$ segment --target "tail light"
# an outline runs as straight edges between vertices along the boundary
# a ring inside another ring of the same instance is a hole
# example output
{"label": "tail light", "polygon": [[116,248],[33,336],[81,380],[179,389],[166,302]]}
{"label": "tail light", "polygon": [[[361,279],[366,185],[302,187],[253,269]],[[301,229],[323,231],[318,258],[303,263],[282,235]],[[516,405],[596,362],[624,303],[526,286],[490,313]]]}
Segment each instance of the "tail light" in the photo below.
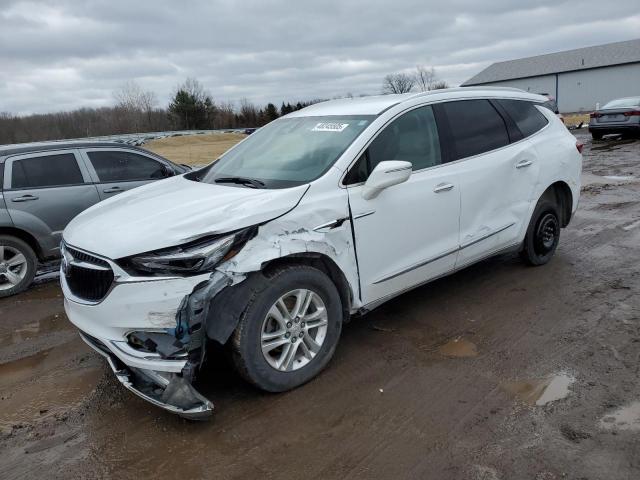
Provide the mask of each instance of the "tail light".
{"label": "tail light", "polygon": [[623,115],[627,117],[634,116],[640,116],[640,111],[636,110],[632,111],[624,112]]}
{"label": "tail light", "polygon": [[598,118],[603,114],[597,113],[599,112],[594,112],[590,114],[590,118]]}
{"label": "tail light", "polygon": [[581,155],[583,150],[584,144],[578,141],[576,141],[576,148]]}

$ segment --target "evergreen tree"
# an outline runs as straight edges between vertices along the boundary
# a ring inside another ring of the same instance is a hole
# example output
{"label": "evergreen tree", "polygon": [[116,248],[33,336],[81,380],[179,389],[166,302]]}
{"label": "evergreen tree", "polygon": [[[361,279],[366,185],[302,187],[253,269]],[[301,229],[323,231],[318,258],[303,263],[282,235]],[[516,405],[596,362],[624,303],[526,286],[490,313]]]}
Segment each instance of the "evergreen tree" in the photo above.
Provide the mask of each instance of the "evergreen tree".
{"label": "evergreen tree", "polygon": [[278,118],[279,116],[277,108],[274,104],[270,103],[268,103],[264,111],[264,115],[266,122],[267,123],[272,121]]}

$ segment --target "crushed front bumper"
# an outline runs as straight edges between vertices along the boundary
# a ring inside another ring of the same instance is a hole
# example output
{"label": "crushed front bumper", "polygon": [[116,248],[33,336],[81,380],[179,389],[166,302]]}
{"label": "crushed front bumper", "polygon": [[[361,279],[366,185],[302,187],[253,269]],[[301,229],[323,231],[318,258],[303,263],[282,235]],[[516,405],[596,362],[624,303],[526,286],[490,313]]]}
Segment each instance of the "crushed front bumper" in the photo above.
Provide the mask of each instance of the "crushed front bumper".
{"label": "crushed front bumper", "polygon": [[138,396],[154,405],[170,412],[191,420],[202,420],[211,416],[214,406],[209,400],[196,391],[189,381],[182,376],[174,373],[160,372],[125,366],[101,341],[81,331],[79,331],[81,338],[93,349],[105,358],[117,378],[123,386]]}

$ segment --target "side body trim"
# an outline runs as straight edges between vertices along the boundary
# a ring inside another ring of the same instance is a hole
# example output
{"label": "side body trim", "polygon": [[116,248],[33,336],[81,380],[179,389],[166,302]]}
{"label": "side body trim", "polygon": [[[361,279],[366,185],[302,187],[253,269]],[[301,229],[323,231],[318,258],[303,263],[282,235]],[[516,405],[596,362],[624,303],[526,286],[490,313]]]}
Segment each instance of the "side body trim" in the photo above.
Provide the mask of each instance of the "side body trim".
{"label": "side body trim", "polygon": [[407,273],[460,251],[468,247],[478,243],[507,229],[516,224],[513,222],[496,230],[464,244],[463,244],[456,248],[442,253],[432,258],[414,265],[395,273],[377,280],[372,283],[374,284],[379,284]]}

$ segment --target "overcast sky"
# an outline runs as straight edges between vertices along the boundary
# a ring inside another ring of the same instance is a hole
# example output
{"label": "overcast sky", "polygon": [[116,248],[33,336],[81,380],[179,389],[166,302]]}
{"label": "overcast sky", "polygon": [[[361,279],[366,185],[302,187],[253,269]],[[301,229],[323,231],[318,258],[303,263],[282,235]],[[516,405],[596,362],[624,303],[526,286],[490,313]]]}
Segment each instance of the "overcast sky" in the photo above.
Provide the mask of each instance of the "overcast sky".
{"label": "overcast sky", "polygon": [[466,0],[341,0],[240,1],[84,0],[26,1],[0,0],[0,110],[18,113],[47,112],[113,104],[113,91],[129,79],[154,92],[164,107],[175,87],[187,77],[197,77],[217,101],[247,98],[258,103],[290,101],[337,96],[380,93],[382,80],[387,73],[414,68],[417,63],[435,67],[440,78],[455,86],[493,62],[640,37],[640,2],[636,0],[574,0],[570,1]]}

